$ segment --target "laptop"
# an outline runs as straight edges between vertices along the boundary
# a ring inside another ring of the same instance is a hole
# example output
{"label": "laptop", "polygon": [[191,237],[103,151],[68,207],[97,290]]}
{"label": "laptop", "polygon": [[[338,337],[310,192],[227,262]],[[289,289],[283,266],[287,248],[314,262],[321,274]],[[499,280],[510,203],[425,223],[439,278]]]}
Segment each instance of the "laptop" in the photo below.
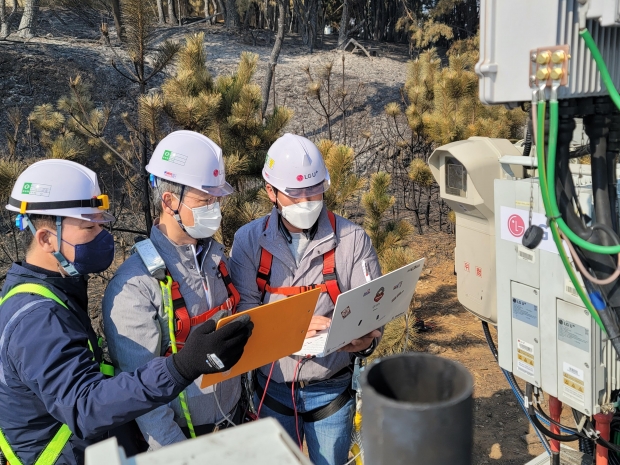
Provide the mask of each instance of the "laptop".
{"label": "laptop", "polygon": [[334,352],[348,344],[353,340],[361,337],[403,315],[407,312],[423,267],[425,258],[422,258],[401,268],[339,295],[337,299],[330,327],[310,338],[305,339],[302,349],[293,355],[323,357]]}

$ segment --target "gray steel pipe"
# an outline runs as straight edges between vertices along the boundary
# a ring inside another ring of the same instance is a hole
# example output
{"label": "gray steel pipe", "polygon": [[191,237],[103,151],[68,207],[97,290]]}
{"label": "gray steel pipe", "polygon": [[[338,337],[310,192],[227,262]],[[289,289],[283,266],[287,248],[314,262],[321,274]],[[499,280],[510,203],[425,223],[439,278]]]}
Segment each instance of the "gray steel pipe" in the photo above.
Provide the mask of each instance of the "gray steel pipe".
{"label": "gray steel pipe", "polygon": [[361,377],[364,462],[371,465],[472,465],[473,426],[473,379],[469,372],[459,363],[429,354],[421,353],[406,353],[379,359],[366,368]]}

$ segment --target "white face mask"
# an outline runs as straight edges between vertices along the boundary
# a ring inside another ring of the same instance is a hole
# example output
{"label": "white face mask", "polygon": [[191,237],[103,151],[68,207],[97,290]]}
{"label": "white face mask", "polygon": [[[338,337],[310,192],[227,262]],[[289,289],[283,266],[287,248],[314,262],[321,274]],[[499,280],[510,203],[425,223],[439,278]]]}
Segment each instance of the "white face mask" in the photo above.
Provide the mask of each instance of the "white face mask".
{"label": "white face mask", "polygon": [[281,215],[293,226],[300,229],[308,229],[312,227],[320,215],[323,205],[323,200],[313,201],[302,202],[286,206],[281,205]]}
{"label": "white face mask", "polygon": [[220,226],[222,218],[219,201],[213,204],[195,208],[191,208],[184,204],[188,208],[192,211],[194,222],[193,226],[184,225],[185,230],[193,239],[202,239],[211,237],[216,233]]}

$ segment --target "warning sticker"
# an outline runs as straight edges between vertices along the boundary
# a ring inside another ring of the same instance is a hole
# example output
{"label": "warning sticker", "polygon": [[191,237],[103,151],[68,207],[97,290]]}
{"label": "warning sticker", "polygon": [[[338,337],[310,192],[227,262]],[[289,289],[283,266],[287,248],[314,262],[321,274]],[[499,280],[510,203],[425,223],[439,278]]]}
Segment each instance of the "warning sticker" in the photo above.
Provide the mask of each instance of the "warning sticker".
{"label": "warning sticker", "polygon": [[558,318],[558,340],[562,341],[570,345],[586,352],[589,352],[590,339],[589,338],[589,330],[587,328],[562,318]]}
{"label": "warning sticker", "polygon": [[534,359],[534,347],[530,344],[522,340],[517,339],[517,370],[518,370],[532,377],[534,376],[534,368],[535,364]]}
{"label": "warning sticker", "polygon": [[534,251],[530,250],[525,247],[521,246],[517,246],[517,255],[519,259],[526,261],[530,263],[535,263],[535,259],[536,257]]}
{"label": "warning sticker", "polygon": [[512,302],[512,314],[513,318],[538,328],[538,307],[535,305],[525,301],[513,297]]}
{"label": "warning sticker", "polygon": [[578,402],[583,403],[585,398],[584,372],[581,370],[563,361],[563,393],[568,397]]}

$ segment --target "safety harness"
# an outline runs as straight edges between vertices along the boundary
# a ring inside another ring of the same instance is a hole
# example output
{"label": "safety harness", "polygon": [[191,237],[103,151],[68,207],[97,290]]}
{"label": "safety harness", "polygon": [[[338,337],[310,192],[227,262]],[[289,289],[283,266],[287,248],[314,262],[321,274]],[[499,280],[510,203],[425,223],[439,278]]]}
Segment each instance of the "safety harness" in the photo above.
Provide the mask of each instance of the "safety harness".
{"label": "safety harness", "polygon": [[[63,423],[52,439],[39,455],[33,465],[52,465],[56,463],[63,449],[73,434],[67,425]],[[34,294],[54,301],[65,308],[68,308],[66,304],[50,290],[42,285],[34,283],[24,283],[16,286],[9,291],[4,297],[0,299],[0,307],[11,297],[17,294],[25,293]],[[8,442],[2,430],[0,428],[0,449],[8,461],[12,465],[24,465],[13,451]],[[114,376],[114,367],[102,361],[99,364],[100,372],[107,376]],[[95,352],[89,338],[88,343],[89,350],[94,354],[92,360],[95,361]],[[98,338],[98,346],[100,347],[102,342],[102,338]]]}
{"label": "safety harness", "polygon": [[[323,293],[328,293],[334,305],[341,292],[337,280],[335,257],[335,248],[328,251],[323,255],[323,283],[307,286],[285,287],[273,287],[269,286],[273,255],[262,247],[260,261],[256,281],[263,300],[266,293],[292,296],[319,287]],[[320,421],[334,414],[344,407],[356,393],[349,387],[327,405],[298,414],[306,422],[313,422]],[[255,375],[254,380],[254,386],[259,398],[264,398],[264,404],[273,411],[286,416],[295,416],[295,411],[266,394]],[[328,217],[335,236],[336,233],[336,218],[332,211],[327,211]],[[351,372],[350,367],[345,367],[330,378],[335,378]],[[299,387],[303,387],[309,383],[298,382]],[[268,227],[270,217],[268,217],[264,229]]]}
{"label": "safety harness", "polygon": [[[193,317],[189,316],[185,301],[180,292],[180,288],[179,283],[173,280],[168,272],[166,274],[166,281],[160,281],[163,296],[163,287],[167,287],[167,294],[172,299],[171,306],[173,311],[174,319],[173,330],[176,344],[179,349],[182,348],[186,341],[192,327],[199,325],[207,321],[220,311],[231,311],[232,315],[236,313],[236,308],[240,300],[240,296],[233,284],[226,266],[222,260],[218,266],[218,270],[227,289],[228,297],[224,303]],[[172,354],[172,343],[165,355],[168,356]]]}
{"label": "safety harness", "polygon": [[[221,260],[218,266],[218,270],[227,290],[228,298],[223,304],[208,310],[194,317],[190,317],[183,296],[181,295],[179,283],[173,280],[163,260],[153,245],[151,240],[145,238],[135,244],[134,249],[139,255],[151,275],[159,281],[162,294],[162,304],[168,319],[168,325],[170,344],[165,354],[166,357],[177,353],[179,349],[183,347],[192,328],[205,322],[221,311],[231,311],[231,315],[236,313],[236,308],[240,301],[240,296],[233,284],[225,264]],[[195,430],[191,417],[184,391],[179,394],[179,400],[187,423],[191,438],[196,438]]]}
{"label": "safety harness", "polygon": [[[267,292],[274,294],[289,296],[297,295],[312,289],[319,287],[322,293],[328,293],[334,305],[335,305],[337,298],[341,293],[337,280],[335,258],[335,248],[328,251],[323,255],[323,283],[306,286],[284,287],[272,287],[269,285],[273,256],[266,248],[261,248],[261,255],[256,280],[257,284],[262,296],[262,300]],[[330,210],[327,213],[334,234],[336,234],[336,219],[334,214]],[[265,226],[264,231],[268,226],[270,217],[268,217]]]}

